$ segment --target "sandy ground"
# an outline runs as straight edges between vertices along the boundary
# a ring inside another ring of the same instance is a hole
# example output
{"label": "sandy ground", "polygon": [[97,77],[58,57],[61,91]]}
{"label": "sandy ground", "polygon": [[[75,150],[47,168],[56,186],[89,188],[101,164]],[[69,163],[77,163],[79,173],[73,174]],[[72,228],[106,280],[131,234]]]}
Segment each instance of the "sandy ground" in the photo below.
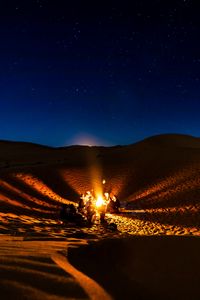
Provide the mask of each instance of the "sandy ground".
{"label": "sandy ground", "polygon": [[[0,283],[1,299],[109,299],[110,295],[115,299],[177,299],[200,299],[198,284],[200,265],[199,255],[200,217],[200,140],[188,136],[168,135],[154,137],[131,146],[105,148],[101,147],[71,147],[55,149],[32,144],[0,142],[0,269],[1,279]],[[106,190],[118,196],[121,201],[123,208],[120,215],[107,215],[107,221],[117,223],[118,232],[112,232],[97,224],[91,227],[79,228],[71,224],[62,224],[58,219],[61,203],[77,203],[81,193],[91,189],[98,179],[106,178]]]}
{"label": "sandy ground", "polygon": [[8,236],[1,237],[0,252],[0,269],[1,279],[0,283],[1,299],[59,299],[88,299],[88,297],[75,279],[68,273],[54,263],[51,256],[61,251],[66,255],[67,246],[68,242],[51,239],[40,239],[39,237],[36,239],[23,241],[25,240],[22,238],[15,238]]}
{"label": "sandy ground", "polygon": [[188,299],[198,300],[200,296],[199,280],[200,276],[200,261],[199,257],[200,247],[200,238],[191,236],[143,235],[128,235],[117,233],[113,233],[94,226],[94,228],[84,229],[73,227],[63,228],[62,233],[52,233],[47,234],[31,233],[19,236],[1,235],[0,252],[0,267],[1,279],[0,283],[1,299],[104,299],[108,300],[113,299]]}
{"label": "sandy ground", "polygon": [[167,236],[135,236],[130,238],[110,240],[106,240],[77,249],[73,249],[69,254],[69,258],[71,262],[97,281],[116,299],[174,299],[189,299],[198,300],[200,296],[200,288],[199,284],[200,274],[200,260],[199,256],[200,246],[200,239],[193,237]]}
{"label": "sandy ground", "polygon": [[11,222],[0,236],[0,264],[1,280],[0,285],[1,299],[38,299],[133,299],[172,299],[199,299],[200,295],[199,283],[200,275],[200,261],[199,256],[200,246],[199,231],[177,226],[171,226],[142,220],[136,216],[142,212],[133,212],[127,211],[120,215],[107,215],[107,220],[115,222],[118,226],[119,232],[113,232],[98,224],[88,227],[80,228],[70,224],[62,224],[59,220],[47,219],[30,219],[28,224],[21,223],[21,218]]}

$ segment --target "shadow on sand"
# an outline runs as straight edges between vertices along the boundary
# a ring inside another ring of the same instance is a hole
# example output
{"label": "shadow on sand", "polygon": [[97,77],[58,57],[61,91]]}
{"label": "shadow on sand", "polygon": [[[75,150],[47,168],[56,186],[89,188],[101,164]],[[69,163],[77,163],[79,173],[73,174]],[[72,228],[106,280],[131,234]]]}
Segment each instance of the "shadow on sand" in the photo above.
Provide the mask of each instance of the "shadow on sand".
{"label": "shadow on sand", "polygon": [[69,254],[69,261],[79,269],[97,281],[116,299],[138,299],[142,300],[151,299],[157,300],[164,299],[183,299],[187,300],[189,299],[198,300],[200,296],[200,288],[199,284],[200,272],[200,260],[199,256],[200,250],[200,239],[192,237],[162,236],[133,236],[135,237],[124,239],[105,240],[98,243],[71,250]]}
{"label": "shadow on sand", "polygon": [[33,176],[35,176],[43,182],[49,187],[50,187],[52,191],[53,191],[60,196],[65,199],[67,199],[73,201],[78,201],[79,197],[80,197],[78,193],[65,181],[63,179],[60,175],[58,171],[56,169],[48,168],[48,171],[47,168],[41,168],[40,170],[36,170],[36,169],[32,171]]}

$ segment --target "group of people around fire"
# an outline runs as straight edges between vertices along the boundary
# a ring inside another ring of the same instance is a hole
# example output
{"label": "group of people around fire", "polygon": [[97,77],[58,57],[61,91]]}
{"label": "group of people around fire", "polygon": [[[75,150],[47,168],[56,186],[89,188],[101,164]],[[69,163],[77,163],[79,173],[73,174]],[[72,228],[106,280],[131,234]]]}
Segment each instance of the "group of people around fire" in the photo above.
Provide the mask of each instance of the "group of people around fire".
{"label": "group of people around fire", "polygon": [[102,196],[98,196],[96,197],[93,190],[89,191],[82,195],[79,202],[78,211],[87,217],[88,222],[94,222],[95,218],[99,215],[100,222],[102,223],[106,220],[105,219],[106,212],[113,213],[118,213],[119,211],[120,203],[116,196],[113,195],[112,198],[109,193],[104,193],[104,195]]}
{"label": "group of people around fire", "polygon": [[68,204],[63,204],[63,205],[61,209],[60,214],[61,219],[66,221],[80,223],[84,220],[89,224],[92,224],[95,223],[97,219],[102,224],[107,222],[105,218],[107,212],[110,213],[119,213],[120,203],[117,197],[114,195],[111,196],[109,193],[105,193],[101,196],[97,196],[95,195],[93,189],[92,191],[88,191],[80,197],[80,198],[77,209],[73,204],[66,205]]}

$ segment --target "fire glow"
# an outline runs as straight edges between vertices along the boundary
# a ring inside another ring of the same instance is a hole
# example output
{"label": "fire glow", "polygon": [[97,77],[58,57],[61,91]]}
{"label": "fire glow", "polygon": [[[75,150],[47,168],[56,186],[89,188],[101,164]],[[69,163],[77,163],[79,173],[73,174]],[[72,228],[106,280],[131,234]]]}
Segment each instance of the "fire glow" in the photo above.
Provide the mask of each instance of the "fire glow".
{"label": "fire glow", "polygon": [[97,208],[101,207],[101,206],[105,205],[105,202],[102,196],[98,196],[95,204]]}

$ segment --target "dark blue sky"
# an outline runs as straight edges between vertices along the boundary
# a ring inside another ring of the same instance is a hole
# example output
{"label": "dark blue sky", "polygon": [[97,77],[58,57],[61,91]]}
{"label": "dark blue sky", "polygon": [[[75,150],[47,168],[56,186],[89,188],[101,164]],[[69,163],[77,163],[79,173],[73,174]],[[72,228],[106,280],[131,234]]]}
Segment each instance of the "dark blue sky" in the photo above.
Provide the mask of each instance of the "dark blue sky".
{"label": "dark blue sky", "polygon": [[0,139],[26,141],[55,146],[61,146],[86,142],[106,145],[129,144],[149,136],[162,133],[182,133],[200,137],[200,23],[198,1],[187,0],[169,1],[162,0],[114,1],[56,1],[40,0],[8,1],[1,4],[0,19]]}

